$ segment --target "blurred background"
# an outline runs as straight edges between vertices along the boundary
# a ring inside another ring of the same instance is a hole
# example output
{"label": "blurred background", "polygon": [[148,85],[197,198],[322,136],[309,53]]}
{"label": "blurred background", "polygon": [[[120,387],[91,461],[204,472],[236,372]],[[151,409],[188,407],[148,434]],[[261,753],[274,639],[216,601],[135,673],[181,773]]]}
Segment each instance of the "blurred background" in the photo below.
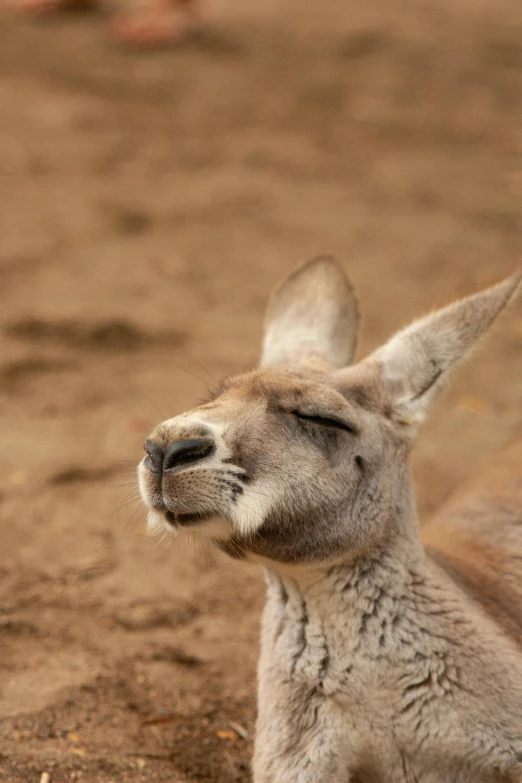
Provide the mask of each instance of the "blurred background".
{"label": "blurred background", "polygon": [[[36,781],[47,771],[52,782],[168,781],[174,783],[247,781],[254,723],[258,619],[265,589],[259,572],[193,546],[148,539],[133,475],[151,425],[192,406],[224,377],[256,364],[264,306],[270,287],[299,262],[328,251],[345,264],[359,292],[363,314],[360,356],[425,309],[470,292],[510,272],[520,261],[522,173],[522,6],[518,0],[263,0],[208,0],[204,31],[176,49],[144,53],[117,48],[107,39],[104,12],[59,16],[41,23],[1,10],[0,107],[0,779],[13,783]],[[514,306],[454,383],[424,429],[414,461],[421,517],[427,517],[472,470],[520,427],[522,305]]]}

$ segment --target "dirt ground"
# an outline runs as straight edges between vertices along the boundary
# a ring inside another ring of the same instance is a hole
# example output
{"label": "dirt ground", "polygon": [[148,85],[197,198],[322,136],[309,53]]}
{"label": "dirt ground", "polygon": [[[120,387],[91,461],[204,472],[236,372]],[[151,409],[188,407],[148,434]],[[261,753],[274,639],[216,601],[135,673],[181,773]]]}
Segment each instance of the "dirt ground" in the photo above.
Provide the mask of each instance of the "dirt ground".
{"label": "dirt ground", "polygon": [[[365,352],[420,311],[508,274],[520,261],[522,174],[522,6],[518,0],[344,0],[247,3],[236,0],[216,0],[208,5],[208,31],[178,50],[137,55],[113,48],[106,40],[103,15],[69,16],[42,25],[1,12],[0,86],[0,781],[31,783],[47,770],[53,782],[247,782],[255,712],[255,667],[263,582],[260,572],[194,546],[148,539],[133,475],[151,424],[191,406],[222,378],[256,362],[264,303],[271,285],[295,264],[321,252],[334,252],[346,265],[359,291],[365,316],[360,351]],[[420,514],[425,518],[476,465],[520,428],[522,308],[517,305],[460,375],[424,430],[415,458]]]}

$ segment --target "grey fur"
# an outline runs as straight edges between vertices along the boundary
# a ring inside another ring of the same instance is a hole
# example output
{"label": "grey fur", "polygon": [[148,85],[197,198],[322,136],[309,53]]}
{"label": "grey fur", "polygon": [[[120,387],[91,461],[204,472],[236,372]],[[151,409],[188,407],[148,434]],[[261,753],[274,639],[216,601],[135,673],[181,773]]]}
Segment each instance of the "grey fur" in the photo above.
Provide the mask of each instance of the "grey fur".
{"label": "grey fur", "polygon": [[[420,540],[408,459],[421,419],[449,373],[515,294],[521,274],[414,323],[367,359],[352,367],[337,368],[353,355],[358,314],[351,287],[331,260],[318,260],[304,267],[274,294],[269,309],[262,369],[229,380],[213,402],[162,423],[148,439],[162,448],[182,438],[213,437],[216,449],[201,462],[162,476],[140,465],[140,486],[155,526],[184,513],[200,515],[196,528],[233,556],[262,560],[268,583],[259,668],[259,711],[253,768],[255,783],[488,783],[522,780],[522,653],[517,636],[506,631],[515,621],[498,622],[486,608],[496,594],[492,586],[482,604],[471,575],[461,577],[445,551],[425,550]],[[509,518],[522,520],[522,505],[503,495],[504,508],[512,502]],[[492,543],[474,542],[486,559]],[[485,515],[494,526],[494,508]],[[220,521],[206,522],[211,513]]]}

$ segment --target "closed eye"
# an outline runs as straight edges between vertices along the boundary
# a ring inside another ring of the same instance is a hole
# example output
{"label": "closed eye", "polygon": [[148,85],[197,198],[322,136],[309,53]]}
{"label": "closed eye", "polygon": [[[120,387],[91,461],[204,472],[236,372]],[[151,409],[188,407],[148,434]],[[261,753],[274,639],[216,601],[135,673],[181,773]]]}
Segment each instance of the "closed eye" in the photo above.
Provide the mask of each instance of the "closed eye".
{"label": "closed eye", "polygon": [[309,415],[303,414],[295,410],[291,412],[293,416],[305,422],[307,422],[324,427],[346,430],[352,434],[356,432],[355,428],[348,424],[337,419],[314,415]]}

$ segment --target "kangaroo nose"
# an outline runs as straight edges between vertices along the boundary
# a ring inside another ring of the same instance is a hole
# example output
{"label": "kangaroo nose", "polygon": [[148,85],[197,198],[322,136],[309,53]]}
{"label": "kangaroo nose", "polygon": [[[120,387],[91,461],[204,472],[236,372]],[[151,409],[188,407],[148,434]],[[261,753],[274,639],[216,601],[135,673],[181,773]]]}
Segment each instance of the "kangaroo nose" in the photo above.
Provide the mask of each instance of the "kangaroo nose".
{"label": "kangaroo nose", "polygon": [[214,443],[207,438],[200,438],[198,439],[189,439],[175,442],[169,446],[164,452],[160,446],[150,441],[145,442],[145,447],[148,457],[145,461],[146,466],[155,473],[160,473],[174,470],[185,465],[196,463],[211,454],[214,449]]}
{"label": "kangaroo nose", "polygon": [[162,472],[163,460],[164,455],[163,450],[159,445],[147,439],[144,444],[144,449],[147,455],[143,464],[152,472],[160,474]]}
{"label": "kangaroo nose", "polygon": [[173,443],[166,450],[163,459],[163,472],[169,471],[185,465],[195,463],[210,455],[214,448],[213,443],[207,439],[196,439],[184,440]]}

